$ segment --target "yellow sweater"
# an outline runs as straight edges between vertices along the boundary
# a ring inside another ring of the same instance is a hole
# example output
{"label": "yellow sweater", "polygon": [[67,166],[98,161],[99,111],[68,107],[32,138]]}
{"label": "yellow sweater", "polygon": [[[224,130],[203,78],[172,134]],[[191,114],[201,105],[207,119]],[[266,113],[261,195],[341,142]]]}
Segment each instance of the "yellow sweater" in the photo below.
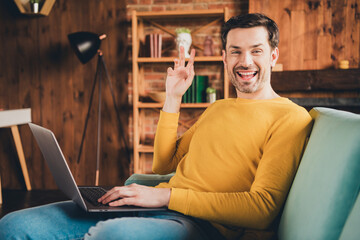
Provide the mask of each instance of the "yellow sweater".
{"label": "yellow sweater", "polygon": [[267,229],[278,214],[284,202],[297,169],[306,140],[311,128],[311,118],[307,111],[285,98],[279,98],[268,100],[252,100],[237,98],[217,101],[207,108],[195,124],[181,137],[177,140],[177,131],[179,114],[161,112],[156,134],[153,167],[153,173],[164,174],[176,171],[175,176],[167,183],[162,183],[156,187],[172,188],[169,205],[169,209],[188,215],[209,221],[227,238],[233,238],[240,234],[244,228],[259,229]]}

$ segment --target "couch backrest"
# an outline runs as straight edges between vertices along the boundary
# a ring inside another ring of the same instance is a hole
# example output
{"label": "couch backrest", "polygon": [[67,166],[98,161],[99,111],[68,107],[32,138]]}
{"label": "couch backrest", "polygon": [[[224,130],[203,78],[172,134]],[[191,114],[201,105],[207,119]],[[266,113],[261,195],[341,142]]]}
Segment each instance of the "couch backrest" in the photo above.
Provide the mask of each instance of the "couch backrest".
{"label": "couch backrest", "polygon": [[309,141],[303,156],[297,173],[288,196],[281,219],[278,233],[280,239],[287,239],[291,240],[304,239],[326,240],[339,239],[341,233],[350,212],[352,210],[360,189],[360,115],[332,109],[324,108],[315,108],[309,111],[315,122],[310,137]]}

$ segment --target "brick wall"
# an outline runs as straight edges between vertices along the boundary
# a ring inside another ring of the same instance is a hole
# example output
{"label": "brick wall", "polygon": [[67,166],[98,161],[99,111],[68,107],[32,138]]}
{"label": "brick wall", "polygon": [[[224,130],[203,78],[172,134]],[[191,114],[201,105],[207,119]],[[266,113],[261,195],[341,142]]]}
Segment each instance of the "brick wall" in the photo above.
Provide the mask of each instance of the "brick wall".
{"label": "brick wall", "polygon": [[218,0],[127,0],[127,7],[129,19],[131,19],[131,10],[144,11],[154,11],[177,10],[188,10],[211,9],[220,9],[225,7],[229,8],[231,14],[236,14],[243,13],[248,11],[248,0],[222,0],[224,1]]}
{"label": "brick wall", "polygon": [[[131,49],[131,14],[132,10],[142,11],[189,10],[212,9],[221,9],[225,7],[229,9],[230,16],[248,12],[248,0],[150,0],[128,0],[127,5],[127,18],[129,23],[128,36],[128,41]],[[165,90],[166,69],[172,64],[164,63],[146,65],[144,69],[144,74],[145,78],[144,85],[144,92],[151,91],[160,91]],[[223,98],[223,84],[222,76],[223,72],[223,66],[218,63],[209,63],[205,64],[199,64],[195,65],[195,72],[199,75],[208,75],[209,79],[210,85],[218,90],[218,98]],[[142,110],[141,114],[143,119],[141,130],[141,143],[152,145],[153,141],[159,114],[159,110],[150,109]],[[220,30],[219,25],[210,28],[202,33],[198,33],[193,38],[193,43],[202,45],[206,36],[210,34],[213,38],[213,47],[215,55],[221,55],[221,49]],[[180,121],[191,125],[201,113],[205,109],[181,109]],[[163,34],[163,44],[170,47],[169,51],[163,53],[163,56],[172,56],[176,57],[177,53],[174,44],[174,39],[169,35]],[[213,20],[209,19],[198,19],[195,21],[191,20],[181,20],[181,25],[189,28],[192,30],[204,25]],[[166,27],[173,30],[179,26],[179,20],[166,19]],[[146,159],[147,172],[151,172],[152,154],[142,154],[141,158]],[[130,106],[132,101],[132,75],[130,69],[128,82],[129,98]],[[131,145],[133,136],[132,134],[133,126],[132,116],[130,114],[129,127],[129,133]],[[156,28],[149,26],[145,26],[145,33],[162,32]],[[188,129],[180,124],[178,131],[179,135]],[[145,96],[141,97],[142,101],[149,101]],[[202,51],[197,50],[197,55],[201,57]],[[170,49],[173,43],[174,48]],[[131,52],[128,56],[131,57]]]}

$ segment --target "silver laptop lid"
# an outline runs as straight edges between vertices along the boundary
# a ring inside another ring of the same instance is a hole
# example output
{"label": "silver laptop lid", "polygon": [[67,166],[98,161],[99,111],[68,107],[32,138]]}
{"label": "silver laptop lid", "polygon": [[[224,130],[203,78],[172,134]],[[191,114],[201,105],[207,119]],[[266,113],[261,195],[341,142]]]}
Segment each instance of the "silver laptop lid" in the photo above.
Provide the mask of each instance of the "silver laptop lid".
{"label": "silver laptop lid", "polygon": [[47,129],[32,123],[28,123],[30,128],[33,133],[42,153],[53,176],[56,183],[60,190],[62,190],[64,194],[75,202],[84,209],[87,210],[85,203],[81,196],[76,183],[73,177],[63,154],[53,132]]}

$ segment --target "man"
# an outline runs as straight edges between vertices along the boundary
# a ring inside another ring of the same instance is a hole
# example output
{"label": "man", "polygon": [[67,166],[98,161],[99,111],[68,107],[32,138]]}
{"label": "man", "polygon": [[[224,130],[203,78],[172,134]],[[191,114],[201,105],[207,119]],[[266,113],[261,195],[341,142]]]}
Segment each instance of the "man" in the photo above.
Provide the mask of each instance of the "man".
{"label": "man", "polygon": [[[155,141],[153,172],[161,174],[177,171],[169,183],[163,183],[154,188],[134,184],[126,187],[115,187],[98,200],[111,206],[132,205],[148,207],[156,207],[167,206],[171,211],[153,213],[135,214],[130,216],[116,215],[90,215],[84,213],[71,203],[60,203],[30,210],[25,210],[8,215],[0,221],[0,231],[6,231],[0,237],[11,237],[14,228],[22,234],[33,234],[37,231],[44,231],[44,235],[49,236],[53,235],[67,239],[85,235],[85,239],[184,239],[231,239],[246,235],[249,229],[267,230],[281,210],[297,168],[304,144],[311,127],[311,119],[307,112],[287,99],[279,97],[272,88],[270,82],[271,69],[275,64],[279,55],[277,26],[272,20],[261,14],[248,14],[230,19],[222,28],[223,52],[223,60],[232,83],[236,87],[237,98],[220,100],[212,104],[199,119],[181,138],[177,140],[177,130],[181,98],[191,84],[194,74],[194,64],[195,50],[191,51],[189,62],[186,66],[183,47],[179,59],[175,59],[174,68],[169,68],[166,83],[166,100],[160,115]],[[55,223],[47,224],[45,219],[52,219]],[[31,228],[25,224],[31,222]]]}

